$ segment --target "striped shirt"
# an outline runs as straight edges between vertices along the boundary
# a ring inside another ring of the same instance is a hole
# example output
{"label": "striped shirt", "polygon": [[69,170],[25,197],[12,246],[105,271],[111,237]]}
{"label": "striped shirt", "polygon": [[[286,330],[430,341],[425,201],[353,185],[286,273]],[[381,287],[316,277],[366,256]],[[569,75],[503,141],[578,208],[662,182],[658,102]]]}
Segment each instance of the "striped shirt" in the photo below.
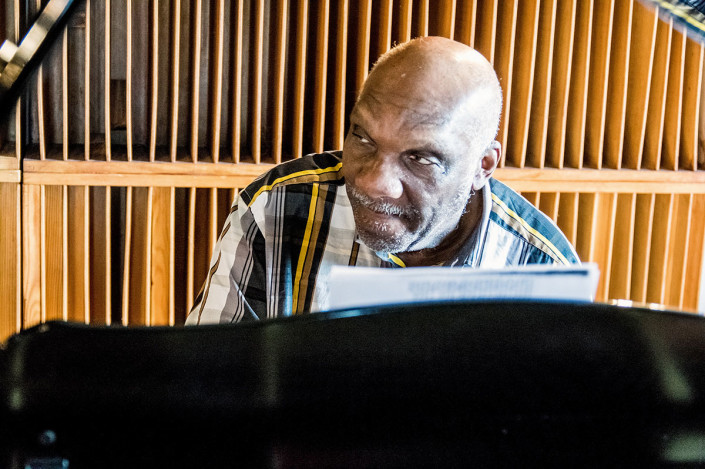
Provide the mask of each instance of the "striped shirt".
{"label": "striped shirt", "polygon": [[[329,152],[308,156],[279,165],[258,178],[239,194],[215,247],[207,277],[185,324],[222,323],[279,317],[318,311],[328,303],[327,281],[331,267],[335,265],[390,267],[404,267],[402,260],[392,254],[374,253],[357,239],[353,215],[341,171],[341,152]],[[491,268],[529,264],[566,264],[579,262],[576,252],[554,223],[522,197],[498,181],[491,179],[482,190],[483,208],[481,222],[455,258],[447,261],[445,265],[456,267],[486,267]]]}

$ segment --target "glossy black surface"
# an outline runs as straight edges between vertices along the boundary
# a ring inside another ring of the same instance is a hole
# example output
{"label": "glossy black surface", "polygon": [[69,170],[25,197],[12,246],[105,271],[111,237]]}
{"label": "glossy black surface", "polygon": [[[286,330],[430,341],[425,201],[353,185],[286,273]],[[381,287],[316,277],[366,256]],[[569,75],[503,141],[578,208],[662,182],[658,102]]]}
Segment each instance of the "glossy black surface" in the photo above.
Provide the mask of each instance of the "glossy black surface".
{"label": "glossy black surface", "polygon": [[[7,414],[5,427],[15,460],[37,455],[64,456],[75,467],[115,467],[140,465],[210,467],[221,464],[278,467],[379,467],[499,465],[625,466],[699,464],[705,462],[705,319],[699,316],[600,305],[548,303],[472,303],[464,302],[362,309],[249,324],[187,328],[148,328],[92,327],[57,323],[41,326],[10,339],[5,352],[3,403]],[[47,428],[56,433],[56,442],[42,447],[37,440]]]}

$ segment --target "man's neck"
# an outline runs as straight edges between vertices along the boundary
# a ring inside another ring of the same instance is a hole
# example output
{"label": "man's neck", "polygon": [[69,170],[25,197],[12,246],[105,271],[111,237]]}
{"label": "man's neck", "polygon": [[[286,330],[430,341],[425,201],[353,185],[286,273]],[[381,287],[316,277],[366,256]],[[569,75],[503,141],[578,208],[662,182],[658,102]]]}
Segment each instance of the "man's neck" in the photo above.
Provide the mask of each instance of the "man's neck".
{"label": "man's neck", "polygon": [[483,196],[482,191],[478,191],[469,202],[465,212],[459,221],[458,226],[445,237],[437,247],[395,254],[404,262],[407,267],[418,266],[430,266],[441,265],[456,258],[482,218]]}

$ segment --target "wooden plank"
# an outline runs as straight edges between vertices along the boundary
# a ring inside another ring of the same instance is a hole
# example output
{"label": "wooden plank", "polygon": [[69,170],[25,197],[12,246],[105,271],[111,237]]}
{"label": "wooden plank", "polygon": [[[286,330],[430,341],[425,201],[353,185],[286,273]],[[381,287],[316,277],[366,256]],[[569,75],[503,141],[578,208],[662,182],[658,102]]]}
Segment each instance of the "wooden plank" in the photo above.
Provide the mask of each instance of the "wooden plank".
{"label": "wooden plank", "polygon": [[418,3],[418,13],[416,16],[416,36],[429,36],[429,0],[420,0]]}
{"label": "wooden plank", "polygon": [[579,194],[574,192],[568,192],[560,194],[557,224],[572,245],[575,246],[577,242],[578,214]]}
{"label": "wooden plank", "polygon": [[0,183],[0,209],[4,215],[3,221],[0,225],[0,269],[3,273],[0,277],[0,296],[4,299],[0,304],[0,340],[4,341],[11,335],[20,331],[22,324],[22,277],[21,273],[22,261],[21,202],[21,185],[16,183]]}
{"label": "wooden plank", "polygon": [[64,244],[63,235],[63,186],[42,186],[44,190],[43,239],[43,291],[45,296],[44,301],[45,308],[41,320],[65,320],[63,308],[63,283],[64,265],[63,248]]}
{"label": "wooden plank", "polygon": [[630,298],[632,269],[634,248],[636,205],[636,194],[631,193],[617,195],[616,218],[619,222],[614,224],[613,252],[610,270],[610,278],[608,298],[613,299],[622,299],[626,300]]}
{"label": "wooden plank", "polygon": [[276,33],[275,80],[274,122],[272,151],[275,164],[282,163],[282,149],[284,130],[284,100],[287,47],[288,21],[288,6],[289,2],[286,0],[280,0],[277,6],[278,18]]}
{"label": "wooden plank", "polygon": [[555,27],[555,38],[553,51],[550,101],[547,128],[547,139],[545,165],[550,167],[563,168],[565,147],[569,96],[572,68],[573,43],[575,30],[576,0],[566,0],[558,3]]}
{"label": "wooden plank", "polygon": [[508,114],[509,118],[505,125],[509,136],[506,140],[505,161],[507,165],[521,168],[525,166],[530,112],[530,105],[533,92],[533,86],[535,63],[540,0],[523,0],[519,5],[517,16],[515,53],[512,58],[513,63],[511,107]]}
{"label": "wooden plank", "polygon": [[152,325],[150,306],[150,276],[152,260],[150,248],[152,235],[151,230],[152,203],[151,198],[152,188],[142,187],[127,188],[127,200],[125,230],[125,249],[123,295],[123,309],[122,320],[124,325]]}
{"label": "wooden plank", "polygon": [[475,42],[475,35],[477,18],[478,2],[474,0],[470,1],[462,1],[458,6],[459,11],[457,15],[459,19],[457,28],[454,35],[454,39],[467,45],[474,48]]}
{"label": "wooden plank", "polygon": [[705,195],[699,194],[693,196],[690,219],[691,223],[689,230],[690,234],[687,248],[685,274],[686,283],[683,288],[682,302],[681,307],[686,310],[693,311],[697,311],[699,298],[705,295],[705,291],[701,290],[702,275],[703,267],[703,252],[705,236]]}
{"label": "wooden plank", "polygon": [[552,57],[554,46],[557,6],[557,0],[543,0],[540,5],[534,76],[534,86],[531,98],[530,116],[528,120],[528,127],[526,155],[526,164],[529,166],[542,168],[545,164],[549,111],[551,91],[551,83],[553,62]]}
{"label": "wooden plank", "polygon": [[[134,203],[133,198],[134,191],[132,187],[126,188],[125,217],[125,225],[123,251],[123,267],[121,311],[121,325],[136,324],[144,324],[144,322],[138,320],[142,315],[137,310],[133,310],[132,298],[133,294],[133,282],[132,265],[131,260],[133,256],[132,251]],[[139,297],[135,306],[139,307]],[[136,281],[138,289],[141,282]]]}
{"label": "wooden plank", "polygon": [[218,0],[215,6],[215,15],[214,22],[215,28],[212,32],[213,44],[213,50],[215,56],[211,78],[212,83],[211,87],[210,122],[210,150],[212,161],[216,164],[220,159],[221,124],[222,116],[223,82],[224,38],[225,4],[224,0]]}
{"label": "wooden plank", "polygon": [[179,100],[180,78],[179,67],[181,56],[181,4],[180,0],[176,0],[173,4],[173,14],[171,19],[172,29],[172,36],[171,40],[172,44],[171,69],[170,80],[171,80],[170,111],[170,132],[169,149],[170,159],[172,162],[176,161],[177,155],[178,138],[179,116]]}
{"label": "wooden plank", "polygon": [[559,212],[559,207],[560,193],[554,192],[540,192],[539,209],[555,222],[557,221]]}
{"label": "wooden plank", "polygon": [[399,0],[398,15],[396,15],[399,20],[399,33],[397,41],[399,43],[407,42],[411,39],[412,33],[412,0]]}
{"label": "wooden plank", "polygon": [[68,159],[69,149],[69,88],[68,41],[68,30],[65,28],[61,34],[61,83],[62,97],[61,101],[62,105],[62,157],[65,161]]}
{"label": "wooden plank", "polygon": [[314,90],[313,129],[313,151],[319,153],[325,151],[324,144],[326,117],[326,102],[328,59],[328,48],[329,32],[330,10],[329,2],[322,2],[318,14],[315,68],[315,83],[318,83]]}
{"label": "wooden plank", "polygon": [[455,34],[455,26],[457,5],[455,0],[440,0],[440,5],[436,7],[440,10],[439,14],[440,22],[438,35],[446,38],[453,39]]}
{"label": "wooden plank", "polygon": [[684,291],[686,282],[685,274],[686,262],[690,234],[693,194],[682,194],[674,197],[673,216],[669,236],[668,256],[665,261],[665,271],[663,303],[671,308],[677,309],[682,308]]}
{"label": "wooden plank", "polygon": [[132,59],[133,55],[132,44],[133,27],[132,16],[132,0],[126,0],[126,17],[125,21],[126,29],[126,68],[125,72],[126,82],[125,105],[126,131],[127,160],[132,162],[133,156],[133,130],[132,107],[132,97],[133,93],[132,78]]}
{"label": "wooden plank", "polygon": [[566,142],[564,162],[564,166],[575,168],[582,168],[583,162],[585,135],[585,117],[588,86],[588,79],[590,72],[591,35],[593,16],[593,0],[577,2],[576,19],[573,47],[572,65],[566,133]]}
{"label": "wooden plank", "polygon": [[658,304],[665,304],[665,284],[667,280],[666,275],[667,260],[671,254],[669,251],[670,246],[671,226],[674,216],[674,196],[671,194],[661,194],[655,196],[655,202],[653,224],[653,231],[651,243],[651,252],[649,260],[649,273],[647,287],[646,301]]}
{"label": "wooden plank", "polygon": [[[495,64],[495,46],[497,41],[496,32],[497,34],[498,6],[498,0],[478,1],[477,11],[477,24],[474,41],[474,46],[490,63]],[[502,87],[506,92],[507,84],[502,82]],[[505,95],[505,106],[507,100]]]}
{"label": "wooden plank", "polygon": [[85,22],[84,45],[84,81],[83,85],[84,89],[83,97],[84,113],[84,160],[91,160],[91,115],[90,111],[91,95],[91,20],[91,0],[85,0]]}
{"label": "wooden plank", "polygon": [[601,274],[595,299],[598,301],[606,301],[608,298],[609,287],[611,280],[611,272],[610,268],[613,256],[617,198],[616,194],[604,193],[599,193],[597,197],[596,209],[592,234],[594,250],[593,259],[598,264]]}
{"label": "wooden plank", "polygon": [[607,110],[607,84],[610,78],[609,74],[610,52],[612,37],[614,10],[614,3],[610,0],[596,0],[594,6],[590,61],[590,77],[588,83],[588,96],[586,112],[585,145],[584,166],[592,168],[601,168],[602,164],[606,114]]}
{"label": "wooden plank", "polygon": [[[38,65],[36,73],[36,77],[37,88],[36,92],[37,108],[37,126],[39,150],[40,159],[46,159],[47,151],[46,124],[46,115],[44,101],[44,65]],[[38,12],[41,7],[41,0],[35,0],[35,7]],[[19,34],[19,24],[16,31],[16,34]],[[15,44],[19,44],[17,40]],[[19,16],[18,12],[15,13]]]}
{"label": "wooden plank", "polygon": [[369,70],[370,50],[371,12],[372,8],[372,4],[371,0],[361,0],[358,4],[358,12],[359,12],[357,29],[358,29],[356,56],[356,66],[355,95],[358,96],[366,79]]}
{"label": "wooden plank", "polygon": [[256,2],[255,21],[255,33],[253,38],[251,38],[254,42],[254,59],[252,83],[252,98],[250,102],[251,113],[251,153],[255,164],[260,163],[261,159],[262,106],[262,81],[264,29],[264,0],[259,0]]}
{"label": "wooden plank", "polygon": [[22,194],[22,293],[23,297],[22,312],[22,327],[27,328],[39,324],[42,320],[42,286],[41,282],[42,276],[41,203],[41,186],[31,185],[22,185]]}
{"label": "wooden plank", "polygon": [[195,297],[195,293],[200,286],[194,286],[198,280],[195,275],[195,246],[196,242],[195,238],[196,224],[196,200],[197,192],[196,188],[189,189],[188,206],[188,211],[187,248],[186,263],[187,267],[186,272],[186,293],[185,297],[186,303],[186,311],[188,312],[193,304]]}
{"label": "wooden plank", "polygon": [[[512,76],[517,18],[518,4],[517,0],[510,2],[503,2],[498,6],[497,13],[498,22],[497,26],[496,47],[496,54],[494,66],[504,91],[504,103],[498,135],[498,139],[503,148],[507,148],[508,132],[508,121],[511,109],[510,105],[513,99],[512,94]],[[506,157],[503,153],[499,166],[503,167]]]}
{"label": "wooden plank", "polygon": [[634,247],[631,284],[631,300],[644,303],[647,299],[647,287],[649,280],[649,270],[652,239],[652,231],[654,218],[655,194],[638,194],[636,204],[636,212],[634,236]]}
{"label": "wooden plank", "polygon": [[103,106],[104,110],[104,126],[105,150],[105,157],[106,161],[111,161],[112,157],[111,122],[111,34],[111,0],[105,0],[104,9],[104,45],[103,49],[104,59],[104,102]]}
{"label": "wooden plank", "polygon": [[646,129],[644,139],[644,151],[641,168],[657,170],[661,168],[661,155],[666,105],[666,86],[668,75],[668,65],[670,60],[671,42],[673,27],[673,19],[668,22],[658,21],[652,69],[652,80],[647,113]]}
{"label": "wooden plank", "polygon": [[150,127],[149,134],[149,161],[155,161],[156,157],[156,151],[158,130],[159,106],[159,82],[160,78],[159,69],[159,57],[161,52],[160,48],[159,37],[160,30],[159,25],[159,1],[151,1],[151,21],[150,26],[151,30],[150,45],[151,49],[150,62],[150,93],[151,97],[150,104],[149,123]]}
{"label": "wooden plank", "polygon": [[111,290],[112,285],[111,270],[111,187],[95,187],[89,189],[90,195],[90,237],[91,241],[89,246],[90,252],[90,308],[90,324],[111,324],[111,316],[112,299]]}
{"label": "wooden plank", "polygon": [[89,292],[90,288],[89,265],[90,254],[89,249],[90,236],[89,227],[89,188],[85,186],[67,187],[68,218],[67,237],[70,242],[67,260],[68,281],[67,290],[67,320],[88,323],[90,319],[90,307]]}
{"label": "wooden plank", "polygon": [[[348,25],[349,9],[348,0],[339,0],[338,11],[336,49],[335,87],[334,91],[333,132],[333,147],[342,149],[345,136],[346,102],[346,79],[347,67]],[[406,0],[406,6],[408,9],[408,0]]]}
{"label": "wooden plank", "polygon": [[235,32],[235,44],[233,53],[234,57],[233,59],[234,65],[232,89],[232,103],[231,110],[232,114],[231,141],[231,148],[233,163],[240,163],[242,120],[241,114],[242,92],[242,82],[243,38],[244,18],[243,19],[244,6],[244,0],[237,0],[237,6]]}
{"label": "wooden plank", "polygon": [[652,63],[656,36],[656,25],[658,18],[657,13],[637,2],[634,6],[632,21],[633,25],[633,33],[631,37],[629,63],[629,74],[627,88],[627,111],[625,116],[624,153],[624,166],[637,169],[641,167],[646,119],[646,112],[649,99]]}
{"label": "wooden plank", "polygon": [[538,192],[522,192],[521,194],[527,201],[533,205],[538,208],[540,199],[540,193]]}
{"label": "wooden plank", "polygon": [[678,168],[678,154],[680,146],[680,123],[682,116],[682,95],[684,76],[684,69],[686,46],[685,31],[677,27],[673,30],[672,37],[666,99],[666,114],[664,123],[662,157],[661,168],[674,169]]}
{"label": "wooden plank", "polygon": [[596,245],[597,241],[596,237],[598,212],[599,195],[592,193],[581,193],[578,197],[578,214],[577,241],[574,245],[579,256],[583,262],[597,262],[596,255]]}
{"label": "wooden plank", "polygon": [[703,45],[688,38],[686,45],[684,69],[683,101],[681,124],[681,132],[679,169],[697,170],[698,152],[698,132],[700,112],[700,101],[702,94],[703,62]]}
{"label": "wooden plank", "polygon": [[190,110],[191,114],[190,131],[190,153],[191,161],[195,163],[198,162],[199,129],[200,98],[201,56],[202,30],[202,15],[203,5],[202,0],[193,0],[192,3],[193,22],[191,26],[192,37],[191,58],[191,83]]}
{"label": "wooden plank", "polygon": [[378,31],[378,42],[375,57],[377,57],[388,51],[391,47],[392,27],[393,18],[392,7],[392,0],[383,0],[379,2],[379,18],[376,24]]}
{"label": "wooden plank", "polygon": [[305,106],[306,64],[307,37],[308,21],[308,0],[303,0],[300,4],[297,13],[297,33],[295,55],[296,53],[295,66],[294,105],[293,140],[293,157],[300,158],[303,152],[303,134]]}

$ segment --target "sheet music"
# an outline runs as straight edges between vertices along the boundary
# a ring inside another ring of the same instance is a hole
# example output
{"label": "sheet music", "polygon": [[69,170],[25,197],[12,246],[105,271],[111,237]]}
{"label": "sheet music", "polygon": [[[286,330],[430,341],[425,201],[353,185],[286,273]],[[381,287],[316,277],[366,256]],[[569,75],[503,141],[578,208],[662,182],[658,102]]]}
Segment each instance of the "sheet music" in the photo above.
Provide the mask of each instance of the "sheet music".
{"label": "sheet music", "polygon": [[384,269],[365,267],[334,266],[330,272],[328,303],[322,310],[327,310],[411,302],[482,299],[518,299],[561,300],[585,302],[593,301],[597,289],[599,270],[595,263],[587,263],[577,266],[533,265],[500,269],[480,269],[437,267],[418,267],[398,269]]}

